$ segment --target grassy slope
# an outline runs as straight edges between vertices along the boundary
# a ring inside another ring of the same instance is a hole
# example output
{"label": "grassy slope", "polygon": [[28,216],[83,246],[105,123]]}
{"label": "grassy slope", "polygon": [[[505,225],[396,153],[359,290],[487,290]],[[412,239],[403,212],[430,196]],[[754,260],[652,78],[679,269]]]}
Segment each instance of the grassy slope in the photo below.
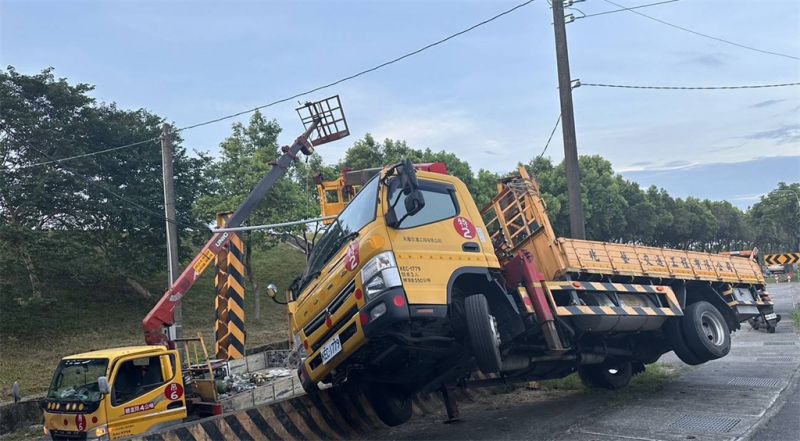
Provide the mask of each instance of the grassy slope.
{"label": "grassy slope", "polygon": [[[78,291],[50,292],[47,297],[58,300],[44,306],[21,307],[9,299],[0,297],[0,401],[8,401],[12,382],[18,380],[24,395],[44,392],[49,384],[52,373],[60,358],[66,355],[107,347],[144,344],[140,321],[160,297],[165,285],[156,280],[151,286],[155,298],[145,299],[125,291],[97,293]],[[265,252],[254,252],[254,272],[260,285],[261,303],[261,320],[254,320],[254,292],[245,292],[246,307],[247,347],[253,347],[288,338],[288,326],[285,306],[273,303],[263,293],[268,282],[275,283],[282,291],[305,266],[303,254],[285,244]],[[184,335],[193,337],[199,331],[203,332],[208,350],[213,351],[214,300],[213,269],[209,269],[184,300]],[[159,280],[166,280],[166,276],[160,276]]]}

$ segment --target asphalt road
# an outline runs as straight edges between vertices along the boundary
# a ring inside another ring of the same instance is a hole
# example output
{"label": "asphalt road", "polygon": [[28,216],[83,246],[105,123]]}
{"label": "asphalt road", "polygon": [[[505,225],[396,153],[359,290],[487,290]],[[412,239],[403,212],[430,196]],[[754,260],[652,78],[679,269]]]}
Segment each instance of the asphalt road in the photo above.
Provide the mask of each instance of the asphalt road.
{"label": "asphalt road", "polygon": [[659,362],[679,368],[679,375],[652,391],[623,396],[625,400],[615,399],[614,393],[598,393],[577,392],[554,398],[538,393],[517,392],[508,396],[488,396],[460,406],[462,421],[454,424],[442,424],[439,416],[421,417],[381,435],[381,439],[413,440],[426,439],[434,440],[533,439],[595,441],[616,440],[781,440],[800,440],[800,335],[794,330],[791,314],[794,304],[800,304],[800,284],[769,285],[778,312],[784,316],[775,334],[752,330],[746,323],[734,334],[732,350],[728,356],[696,367],[687,367],[671,353],[665,354]]}

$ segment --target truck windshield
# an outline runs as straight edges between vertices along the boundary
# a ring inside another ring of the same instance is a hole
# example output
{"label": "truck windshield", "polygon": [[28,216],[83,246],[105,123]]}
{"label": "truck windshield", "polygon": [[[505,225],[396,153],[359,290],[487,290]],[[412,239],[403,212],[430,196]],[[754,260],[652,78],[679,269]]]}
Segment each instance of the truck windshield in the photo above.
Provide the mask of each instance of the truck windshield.
{"label": "truck windshield", "polygon": [[62,360],[57,369],[46,398],[64,401],[98,402],[101,397],[98,384],[98,377],[107,376],[108,359],[69,359]]}
{"label": "truck windshield", "polygon": [[375,219],[379,180],[379,174],[370,180],[352,200],[331,225],[327,229],[325,233],[313,250],[309,259],[309,264],[301,280],[299,292],[303,290],[319,273],[332,257],[363,228]]}

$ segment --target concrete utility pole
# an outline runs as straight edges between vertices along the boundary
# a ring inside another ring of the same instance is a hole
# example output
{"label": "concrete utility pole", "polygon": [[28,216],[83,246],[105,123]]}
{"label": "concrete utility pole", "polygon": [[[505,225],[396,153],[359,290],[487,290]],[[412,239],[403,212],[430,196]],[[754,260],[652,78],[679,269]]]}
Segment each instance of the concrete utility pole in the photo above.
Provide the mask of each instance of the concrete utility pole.
{"label": "concrete utility pole", "polygon": [[552,4],[557,62],[558,79],[560,96],[561,118],[569,203],[571,237],[578,239],[585,239],[585,222],[580,191],[580,180],[573,108],[571,79],[570,75],[564,13],[562,0],[553,0]]}
{"label": "concrete utility pole", "polygon": [[[172,129],[169,124],[165,123],[162,126],[161,146],[162,150],[162,166],[164,189],[164,200],[166,223],[167,255],[168,259],[168,284],[171,286],[180,274],[178,254],[178,242],[177,230],[175,222],[176,218],[175,198],[173,168],[173,162]],[[174,310],[174,324],[171,328],[171,339],[181,338],[182,334],[182,307],[180,302]]]}

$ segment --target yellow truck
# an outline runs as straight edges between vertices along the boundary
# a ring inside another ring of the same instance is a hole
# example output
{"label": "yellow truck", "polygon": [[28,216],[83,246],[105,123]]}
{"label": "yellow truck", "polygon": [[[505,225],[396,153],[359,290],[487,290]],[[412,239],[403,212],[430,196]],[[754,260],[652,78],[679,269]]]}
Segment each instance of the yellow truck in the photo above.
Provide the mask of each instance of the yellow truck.
{"label": "yellow truck", "polygon": [[187,406],[186,393],[178,352],[161,346],[136,346],[95,351],[64,357],[56,369],[51,385],[43,403],[44,411],[44,433],[54,439],[117,439],[139,434],[182,420],[187,417]]}
{"label": "yellow truck", "polygon": [[288,290],[292,334],[306,354],[298,370],[304,389],[313,395],[321,385],[363,387],[379,417],[389,425],[401,424],[411,416],[411,398],[416,392],[447,391],[447,386],[472,379],[475,369],[510,382],[562,377],[576,371],[589,386],[615,388],[626,386],[632,376],[672,349],[687,364],[697,364],[725,356],[731,348],[730,332],[740,328],[740,323],[760,314],[770,317],[773,309],[758,264],[750,259],[679,250],[559,238],[555,236],[536,182],[520,167],[517,175],[498,182],[498,194],[480,211],[465,184],[455,177],[406,162],[377,170],[345,207],[336,207],[338,215],[313,250],[307,268]]}

